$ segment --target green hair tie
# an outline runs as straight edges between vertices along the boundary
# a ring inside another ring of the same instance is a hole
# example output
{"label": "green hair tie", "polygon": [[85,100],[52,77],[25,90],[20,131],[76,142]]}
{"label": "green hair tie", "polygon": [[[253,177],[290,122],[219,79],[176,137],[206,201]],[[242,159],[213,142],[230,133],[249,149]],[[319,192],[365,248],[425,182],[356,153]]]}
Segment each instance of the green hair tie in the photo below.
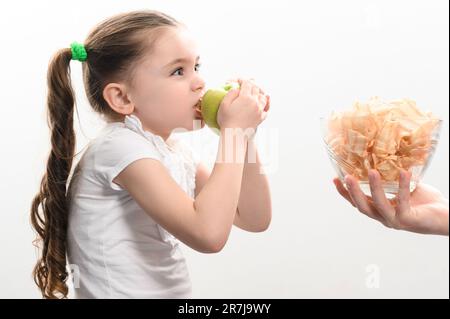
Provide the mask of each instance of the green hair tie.
{"label": "green hair tie", "polygon": [[77,60],[82,62],[87,60],[87,53],[85,48],[83,44],[76,42],[72,42],[71,45],[72,60]]}

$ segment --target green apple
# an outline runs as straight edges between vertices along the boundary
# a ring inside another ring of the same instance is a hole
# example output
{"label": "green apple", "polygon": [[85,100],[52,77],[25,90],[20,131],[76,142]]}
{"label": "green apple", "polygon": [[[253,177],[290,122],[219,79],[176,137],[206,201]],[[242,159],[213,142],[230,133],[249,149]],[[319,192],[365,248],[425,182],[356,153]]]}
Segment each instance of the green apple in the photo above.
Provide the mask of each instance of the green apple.
{"label": "green apple", "polygon": [[209,89],[204,95],[201,101],[201,109],[202,117],[206,125],[212,129],[216,134],[220,128],[217,119],[218,110],[221,103],[223,99],[231,89],[238,88],[240,86],[236,83],[228,83],[220,88],[214,89]]}

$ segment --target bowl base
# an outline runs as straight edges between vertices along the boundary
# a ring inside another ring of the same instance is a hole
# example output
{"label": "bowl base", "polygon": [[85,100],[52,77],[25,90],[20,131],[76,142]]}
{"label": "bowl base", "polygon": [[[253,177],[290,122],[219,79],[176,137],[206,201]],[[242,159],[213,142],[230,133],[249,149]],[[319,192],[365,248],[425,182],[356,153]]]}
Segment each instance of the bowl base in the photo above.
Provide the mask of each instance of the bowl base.
{"label": "bowl base", "polygon": [[[399,186],[398,182],[383,182],[383,188],[385,195],[387,199],[392,199],[396,197],[398,193],[399,187]],[[366,181],[358,181],[359,185],[364,194],[370,197],[372,196],[371,194],[370,187],[369,183]],[[417,185],[417,183],[411,180],[410,185],[410,192],[414,191]],[[344,181],[345,186],[348,190],[348,188]]]}

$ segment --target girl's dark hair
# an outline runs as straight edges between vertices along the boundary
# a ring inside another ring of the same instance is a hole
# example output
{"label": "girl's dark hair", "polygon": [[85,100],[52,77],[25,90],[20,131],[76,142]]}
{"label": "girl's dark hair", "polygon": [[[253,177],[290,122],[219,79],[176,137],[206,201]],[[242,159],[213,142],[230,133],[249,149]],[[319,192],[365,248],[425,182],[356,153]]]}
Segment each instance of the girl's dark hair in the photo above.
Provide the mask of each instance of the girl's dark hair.
{"label": "girl's dark hair", "polygon": [[[47,120],[51,133],[51,148],[45,173],[42,179],[39,192],[33,199],[31,209],[31,223],[37,234],[37,240],[42,250],[33,272],[34,279],[44,298],[66,298],[68,294],[66,261],[67,239],[67,229],[70,197],[67,186],[75,152],[76,142],[73,120],[74,120],[75,96],[72,88],[70,74],[71,49],[67,48],[57,52],[50,62],[47,76],[48,88],[47,105],[48,111]],[[89,102],[95,111],[112,119],[121,117],[113,111],[103,97],[103,90],[109,82],[129,79],[136,63],[150,47],[156,38],[160,29],[180,25],[173,18],[157,11],[137,11],[114,16],[101,23],[93,29],[84,43],[87,53],[87,59],[82,65],[84,85]]]}

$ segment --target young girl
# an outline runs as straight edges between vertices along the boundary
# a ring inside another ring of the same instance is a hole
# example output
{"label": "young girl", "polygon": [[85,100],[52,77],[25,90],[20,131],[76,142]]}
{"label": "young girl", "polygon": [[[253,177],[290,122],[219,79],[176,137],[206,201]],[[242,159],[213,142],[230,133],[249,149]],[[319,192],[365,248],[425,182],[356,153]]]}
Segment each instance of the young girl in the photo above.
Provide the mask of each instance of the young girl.
{"label": "young girl", "polygon": [[[204,82],[198,72],[199,58],[195,45],[185,27],[167,15],[152,11],[140,11],[115,16],[98,25],[90,34],[84,44],[73,43],[70,49],[63,49],[54,56],[48,71],[48,116],[52,147],[40,189],[32,204],[31,218],[42,244],[42,254],[34,270],[34,278],[45,298],[67,297],[67,262],[74,272],[75,296],[81,298],[185,298],[191,296],[191,285],[185,261],[179,247],[179,240],[201,253],[219,252],[226,242],[233,224],[247,231],[257,232],[266,230],[271,220],[271,201],[267,178],[260,173],[261,164],[258,157],[251,163],[243,158],[255,147],[252,136],[239,134],[239,130],[256,129],[266,116],[269,105],[267,96],[251,81],[240,80],[240,88],[230,91],[221,104],[218,116],[220,131],[219,154],[223,155],[231,150],[223,146],[231,144],[237,152],[230,161],[217,160],[211,173],[194,159],[191,150],[170,136],[176,128],[192,130],[198,116],[195,108],[205,89]],[[90,105],[108,121],[100,135],[91,142],[74,171],[67,187],[76,145],[73,123],[75,98],[70,79],[70,60],[81,60],[85,87]]]}

